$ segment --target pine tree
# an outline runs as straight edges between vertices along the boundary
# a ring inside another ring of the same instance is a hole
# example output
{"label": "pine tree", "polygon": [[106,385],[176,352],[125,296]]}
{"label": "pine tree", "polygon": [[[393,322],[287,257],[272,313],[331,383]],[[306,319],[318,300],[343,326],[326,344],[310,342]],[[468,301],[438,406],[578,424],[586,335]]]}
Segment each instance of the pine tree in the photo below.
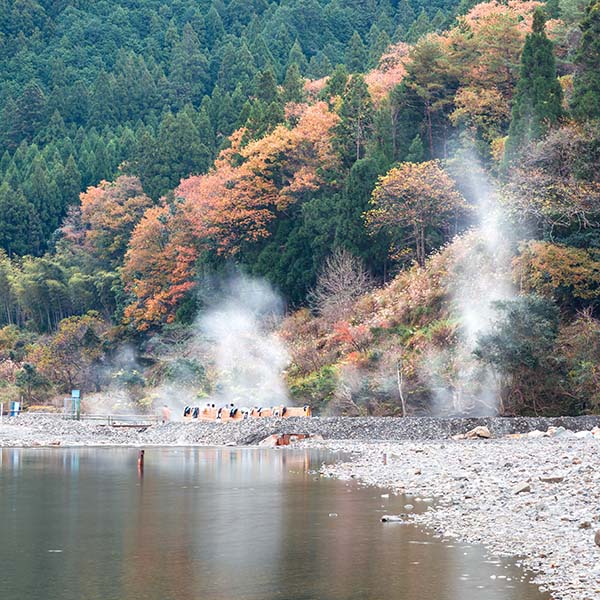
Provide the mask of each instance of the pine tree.
{"label": "pine tree", "polygon": [[89,109],[90,111],[90,118],[95,126],[101,126],[107,124],[113,124],[116,119],[116,109],[114,99],[114,78],[104,71],[100,71],[94,83]]}
{"label": "pine tree", "polygon": [[16,102],[16,110],[12,127],[12,137],[19,140],[32,140],[38,130],[46,120],[48,111],[48,106],[46,97],[41,87],[35,81],[31,81],[24,89],[21,95]]}
{"label": "pine tree", "polygon": [[329,98],[333,96],[341,96],[345,91],[348,81],[349,75],[345,66],[340,64],[335,69],[329,78],[323,91],[323,95],[325,98]]}
{"label": "pine tree", "polygon": [[258,72],[254,78],[253,87],[254,97],[267,103],[270,103],[279,99],[279,94],[274,73],[271,69],[266,69],[268,70]]}
{"label": "pine tree", "polygon": [[369,263],[382,263],[373,260],[377,254],[385,256],[386,247],[379,249],[365,228],[364,219],[364,214],[368,209],[371,195],[381,171],[380,167],[373,158],[364,158],[355,162],[351,169],[347,179],[345,189],[337,205],[336,245],[345,248],[355,255],[362,258]]}
{"label": "pine tree", "polygon": [[81,174],[73,157],[71,154],[66,163],[62,175],[60,183],[60,187],[63,197],[63,205],[66,206],[73,205],[77,203],[82,187],[81,182]]}
{"label": "pine tree", "polygon": [[407,30],[415,20],[416,14],[411,4],[410,0],[401,0],[398,4],[396,16],[396,22],[405,30]]}
{"label": "pine tree", "polygon": [[425,10],[422,9],[418,17],[410,26],[406,34],[406,41],[410,43],[416,43],[422,36],[431,31],[432,27],[431,22]]}
{"label": "pine tree", "polygon": [[326,76],[331,73],[333,67],[327,55],[321,51],[320,51],[310,59],[307,74],[310,78],[319,79]]}
{"label": "pine tree", "polygon": [[288,68],[294,64],[296,64],[301,74],[305,73],[308,66],[308,62],[297,39],[296,39],[289,52],[287,64]]}
{"label": "pine tree", "polygon": [[189,102],[199,104],[204,94],[208,80],[208,61],[202,52],[198,36],[190,24],[186,23],[183,29],[181,40],[173,49],[171,58],[170,73],[174,105],[180,108]]}
{"label": "pine tree", "polygon": [[33,206],[25,198],[22,192],[11,189],[5,182],[0,188],[0,246],[9,256],[31,254],[35,255],[39,254],[42,248],[42,241],[40,224],[38,216]]}
{"label": "pine tree", "polygon": [[283,89],[282,100],[285,102],[301,102],[305,100],[304,84],[304,80],[301,75],[298,65],[294,63],[287,70],[283,85]]}
{"label": "pine tree", "polygon": [[372,68],[378,67],[377,66],[381,57],[385,52],[391,43],[391,39],[385,30],[379,33],[377,38],[374,43],[370,49],[369,54],[369,67]]}
{"label": "pine tree", "polygon": [[223,38],[225,31],[221,17],[213,5],[212,5],[205,18],[205,30],[206,42],[209,48],[213,48]]}
{"label": "pine tree", "polygon": [[574,84],[571,105],[573,114],[577,120],[596,119],[600,118],[600,0],[592,0],[586,11],[586,15],[581,24],[582,35],[575,59],[577,70],[574,77]]}
{"label": "pine tree", "polygon": [[551,126],[556,124],[563,115],[562,102],[562,91],[556,76],[556,68],[552,42],[547,37],[545,31],[545,17],[542,9],[537,8],[534,14],[532,32],[527,35],[521,58],[519,80],[516,87],[506,148],[506,153],[509,160],[529,141],[541,138]]}

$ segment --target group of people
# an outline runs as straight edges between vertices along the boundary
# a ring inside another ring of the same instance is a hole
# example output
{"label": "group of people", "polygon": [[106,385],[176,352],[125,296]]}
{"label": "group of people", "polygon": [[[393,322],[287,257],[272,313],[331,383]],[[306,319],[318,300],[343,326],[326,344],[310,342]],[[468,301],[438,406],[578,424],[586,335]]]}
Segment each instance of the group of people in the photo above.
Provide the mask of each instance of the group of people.
{"label": "group of people", "polygon": [[305,406],[301,408],[284,406],[270,407],[265,408],[256,406],[251,409],[246,407],[238,407],[231,403],[218,407],[214,403],[208,402],[202,407],[185,406],[183,413],[184,419],[189,420],[193,419],[210,420],[242,420],[250,418],[271,417],[294,417],[311,416],[311,410],[309,406]]}

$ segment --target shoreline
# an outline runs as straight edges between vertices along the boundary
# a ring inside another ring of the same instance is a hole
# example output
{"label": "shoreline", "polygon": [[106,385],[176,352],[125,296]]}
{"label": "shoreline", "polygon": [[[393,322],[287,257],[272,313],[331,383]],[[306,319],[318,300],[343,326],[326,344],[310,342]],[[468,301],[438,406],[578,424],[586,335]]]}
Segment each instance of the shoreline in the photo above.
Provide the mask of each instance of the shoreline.
{"label": "shoreline", "polygon": [[600,474],[596,471],[600,460],[600,441],[592,437],[579,438],[570,435],[537,439],[509,438],[477,440],[382,443],[361,443],[342,441],[328,441],[318,444],[331,450],[350,453],[352,458],[347,462],[324,466],[321,476],[357,480],[365,484],[407,495],[415,507],[426,510],[416,513],[409,504],[401,518],[431,530],[440,536],[474,544],[482,544],[494,555],[517,558],[517,564],[533,574],[532,580],[543,591],[549,592],[554,600],[590,600],[600,597],[600,549],[595,542],[596,532],[600,531]]}
{"label": "shoreline", "polygon": [[119,428],[93,421],[66,420],[59,416],[53,417],[24,413],[16,417],[5,417],[0,427],[0,447],[59,446],[129,445],[134,447],[143,446],[230,445],[247,446],[256,445],[273,435],[292,434],[306,434],[310,436],[320,436],[326,440],[349,440],[363,443],[372,442],[431,441],[447,439],[477,427],[486,427],[494,438],[557,427],[573,431],[589,430],[600,426],[600,416],[564,417],[545,418],[541,417],[449,417],[445,418],[425,417],[352,417],[272,418],[250,419],[238,422],[172,421],[139,428]]}
{"label": "shoreline", "polygon": [[[599,422],[597,416],[559,420],[574,430],[559,428],[548,438],[539,431],[529,434],[514,434],[514,430],[532,430],[551,421],[535,419],[487,419],[493,438],[453,440],[449,434],[458,429],[465,434],[473,419],[438,420],[378,418],[269,419],[229,423],[170,423],[155,425],[144,431],[114,428],[90,422],[22,415],[14,419],[5,419],[0,428],[0,448],[91,447],[156,447],[257,446],[261,440],[278,433],[306,432],[316,437],[298,442],[297,447],[325,448],[349,457],[347,461],[321,467],[321,476],[351,479],[410,497],[414,510],[408,504],[403,519],[429,529],[438,535],[467,543],[482,544],[494,555],[517,557],[517,564],[533,573],[533,581],[556,600],[592,600],[600,596],[600,533],[600,439],[588,431]],[[383,439],[368,439],[378,433]]]}

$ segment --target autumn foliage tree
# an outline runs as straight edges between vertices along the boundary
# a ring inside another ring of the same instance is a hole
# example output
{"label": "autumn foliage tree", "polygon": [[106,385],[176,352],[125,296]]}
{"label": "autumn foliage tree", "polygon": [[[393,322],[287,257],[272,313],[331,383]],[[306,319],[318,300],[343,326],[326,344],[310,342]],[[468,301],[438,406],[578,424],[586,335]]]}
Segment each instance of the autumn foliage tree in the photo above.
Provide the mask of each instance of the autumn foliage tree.
{"label": "autumn foliage tree", "polygon": [[87,252],[91,253],[102,263],[106,265],[115,266],[121,262],[125,254],[131,233],[144,214],[153,204],[151,199],[144,193],[139,178],[128,176],[121,176],[113,182],[102,181],[98,186],[88,188],[81,196],[80,218],[84,236],[83,244]]}
{"label": "autumn foliage tree", "polygon": [[91,390],[97,391],[100,362],[105,353],[105,348],[107,328],[106,323],[102,321],[97,313],[91,312],[85,315],[70,317],[61,321],[56,332],[47,340],[34,345],[28,355],[27,362],[35,365],[41,374],[49,380],[55,382],[64,393],[72,389]]}
{"label": "autumn foliage tree", "polygon": [[433,246],[434,233],[440,239],[450,232],[458,217],[469,210],[469,206],[458,191],[453,181],[444,170],[439,161],[429,161],[421,163],[404,163],[390,171],[380,179],[373,193],[370,210],[366,214],[367,227],[373,232],[383,230],[390,236],[396,256],[400,256],[408,245],[413,247],[414,257],[419,265],[423,266],[428,252]]}
{"label": "autumn foliage tree", "polygon": [[189,177],[175,191],[175,199],[149,210],[133,232],[125,259],[123,277],[132,301],[125,311],[126,317],[140,329],[146,329],[153,324],[173,321],[176,308],[181,299],[194,288],[195,263],[203,252],[209,252],[218,257],[228,258],[237,256],[243,248],[269,236],[269,225],[292,204],[300,201],[327,181],[336,170],[339,160],[332,146],[332,132],[340,118],[330,111],[324,101],[311,105],[295,106],[294,127],[279,124],[269,135],[243,145],[244,129],[238,131],[230,138],[231,146],[222,151],[212,171],[205,175]]}

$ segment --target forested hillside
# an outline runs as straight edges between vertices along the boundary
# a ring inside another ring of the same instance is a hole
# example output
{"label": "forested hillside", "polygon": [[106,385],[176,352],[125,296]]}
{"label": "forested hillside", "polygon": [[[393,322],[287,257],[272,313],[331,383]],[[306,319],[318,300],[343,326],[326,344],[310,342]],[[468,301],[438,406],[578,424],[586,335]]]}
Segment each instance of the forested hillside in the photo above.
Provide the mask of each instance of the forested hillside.
{"label": "forested hillside", "polygon": [[[52,236],[71,205],[77,204],[79,192],[105,179],[113,179],[120,170],[140,177],[147,193],[155,200],[176,186],[182,176],[206,171],[230,134],[251,119],[257,134],[283,119],[283,102],[296,98],[294,88],[300,77],[320,78],[329,74],[335,65],[345,64],[351,72],[374,66],[392,39],[410,40],[449,21],[456,7],[452,0],[436,3],[404,0],[399,6],[387,0],[364,2],[309,1],[275,2],[220,1],[138,2],[7,2],[0,7],[0,177],[4,183],[1,206],[11,203],[12,209],[0,223],[0,244],[10,254],[40,254],[53,244]],[[283,97],[276,99],[268,86],[284,84]]]}
{"label": "forested hillside", "polygon": [[[344,412],[431,411],[444,400],[447,411],[497,406],[504,412],[590,412],[600,406],[600,324],[597,320],[600,276],[600,3],[571,0],[431,4],[415,0],[246,2],[3,2],[1,29],[0,179],[0,396],[38,402],[76,386],[87,391],[124,388],[132,399],[152,403],[151,390],[170,381],[182,381],[201,396],[212,392],[211,365],[192,351],[193,327],[216,275],[240,272],[266,279],[284,298],[290,315],[280,330],[293,354],[287,376],[295,400]],[[465,288],[471,263],[492,255],[507,259],[490,276],[515,290],[496,303],[489,328],[468,347]],[[485,214],[502,212],[492,228],[499,242],[485,228]],[[498,397],[482,401],[483,387]]]}

